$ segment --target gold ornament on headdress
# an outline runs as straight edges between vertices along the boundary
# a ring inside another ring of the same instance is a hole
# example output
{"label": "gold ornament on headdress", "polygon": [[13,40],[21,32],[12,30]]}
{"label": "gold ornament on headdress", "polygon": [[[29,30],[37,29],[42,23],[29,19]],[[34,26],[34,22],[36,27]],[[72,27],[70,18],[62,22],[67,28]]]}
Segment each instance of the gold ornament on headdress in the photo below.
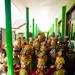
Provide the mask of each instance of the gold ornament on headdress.
{"label": "gold ornament on headdress", "polygon": [[47,42],[45,41],[40,44],[46,46]]}
{"label": "gold ornament on headdress", "polygon": [[44,67],[46,62],[44,58],[40,57],[39,59],[38,57],[38,65],[37,66],[40,64],[42,64]]}
{"label": "gold ornament on headdress", "polygon": [[51,44],[56,44],[56,41],[54,37],[52,37],[51,40]]}
{"label": "gold ornament on headdress", "polygon": [[24,50],[27,51],[31,50],[32,48],[30,44],[26,44],[28,45],[25,45]]}
{"label": "gold ornament on headdress", "polygon": [[38,34],[38,38],[45,39],[45,35],[44,32],[41,32],[39,36]]}
{"label": "gold ornament on headdress", "polygon": [[58,62],[62,64],[65,64],[65,61],[63,57],[59,56],[57,57],[56,58],[56,63],[58,63]]}
{"label": "gold ornament on headdress", "polygon": [[40,49],[40,51],[46,51],[47,50],[46,46],[42,45]]}
{"label": "gold ornament on headdress", "polygon": [[21,55],[20,60],[21,64],[23,62],[28,62],[28,59],[26,55]]}
{"label": "gold ornament on headdress", "polygon": [[25,42],[25,39],[22,38],[21,40],[21,44],[22,46]]}
{"label": "gold ornament on headdress", "polygon": [[17,44],[21,44],[21,38],[19,38],[21,37],[17,38],[16,42],[17,40]]}
{"label": "gold ornament on headdress", "polygon": [[41,44],[37,41],[36,42],[35,41],[33,45],[35,46],[33,47],[39,47],[40,45]]}

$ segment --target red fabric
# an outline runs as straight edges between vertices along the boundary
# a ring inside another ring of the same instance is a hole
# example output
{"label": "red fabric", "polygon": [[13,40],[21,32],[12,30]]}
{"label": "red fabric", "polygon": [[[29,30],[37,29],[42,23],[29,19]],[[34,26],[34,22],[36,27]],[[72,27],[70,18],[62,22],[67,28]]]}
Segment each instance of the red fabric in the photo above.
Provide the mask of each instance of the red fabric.
{"label": "red fabric", "polygon": [[56,70],[56,68],[50,69],[52,68],[48,68],[46,72],[46,74],[50,75],[51,73],[53,75]]}
{"label": "red fabric", "polygon": [[15,75],[19,75],[20,67],[18,67],[15,65],[14,67],[14,71]]}

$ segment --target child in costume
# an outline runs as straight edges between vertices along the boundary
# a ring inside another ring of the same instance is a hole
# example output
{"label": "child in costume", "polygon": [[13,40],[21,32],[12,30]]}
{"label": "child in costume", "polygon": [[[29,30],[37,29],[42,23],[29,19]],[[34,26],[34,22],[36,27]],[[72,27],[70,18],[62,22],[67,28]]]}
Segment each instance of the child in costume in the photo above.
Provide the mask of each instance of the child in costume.
{"label": "child in costume", "polygon": [[68,53],[67,51],[66,56],[68,59],[68,75],[73,75],[73,73],[75,69],[75,52],[73,51],[74,49],[74,44],[71,42],[69,42],[68,45]]}
{"label": "child in costume", "polygon": [[42,32],[38,35],[38,39],[41,44],[43,43],[41,42],[44,42],[46,37],[45,36],[44,32]]}
{"label": "child in costume", "polygon": [[30,44],[26,44],[28,45],[25,45],[24,49],[25,53],[23,53],[27,56],[28,60],[28,68],[32,70],[32,55],[31,54],[32,50],[32,46]]}
{"label": "child in costume", "polygon": [[15,75],[19,75],[20,63],[20,57],[18,55],[18,46],[14,46],[13,51],[13,61],[14,73]]}
{"label": "child in costume", "polygon": [[55,65],[56,58],[57,54],[55,49],[53,49],[49,52],[50,54],[50,59],[51,63],[50,61],[51,64],[49,65]]}
{"label": "child in costume", "polygon": [[29,68],[31,72],[32,70],[32,50],[33,52],[32,48],[33,48],[30,44],[26,44],[25,46],[24,44],[24,47],[22,51],[20,53],[22,56],[23,54],[27,56],[28,60],[28,64],[27,62],[28,66],[28,68]]}
{"label": "child in costume", "polygon": [[46,63],[45,62],[46,68],[50,66],[50,59],[49,61],[50,58],[48,54],[47,53],[47,46],[42,44],[40,48],[40,54],[39,52],[38,57],[41,57],[46,60],[45,61]]}
{"label": "child in costume", "polygon": [[35,52],[36,58],[38,54],[39,54],[40,50],[40,45],[41,45],[38,40],[33,43],[33,47]]}
{"label": "child in costume", "polygon": [[20,74],[18,75],[30,75],[30,73],[28,69],[27,70],[28,62],[28,57],[25,55],[21,55],[21,56],[20,60],[21,58],[20,63],[21,63]]}
{"label": "child in costume", "polygon": [[32,45],[33,45],[33,42],[34,40],[31,36],[29,39],[29,44]]}
{"label": "child in costume", "polygon": [[65,61],[63,57],[59,56],[55,58],[57,59],[56,60],[55,65],[50,66],[50,67],[47,71],[47,75],[65,75],[65,68],[64,70],[63,66],[65,63]]}
{"label": "child in costume", "polygon": [[37,70],[32,74],[30,75],[47,75],[44,69],[46,61],[45,63],[45,59],[44,59],[40,57],[41,58],[38,58]]}

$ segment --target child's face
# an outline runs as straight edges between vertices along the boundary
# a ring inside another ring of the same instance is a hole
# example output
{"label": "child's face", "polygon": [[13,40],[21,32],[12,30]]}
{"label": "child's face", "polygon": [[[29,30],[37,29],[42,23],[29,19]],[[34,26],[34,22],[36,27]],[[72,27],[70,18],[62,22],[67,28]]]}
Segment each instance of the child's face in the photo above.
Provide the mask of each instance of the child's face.
{"label": "child's face", "polygon": [[56,63],[56,68],[59,69],[61,69],[63,65],[59,62]]}
{"label": "child's face", "polygon": [[42,71],[44,67],[42,64],[38,64],[38,68]]}
{"label": "child's face", "polygon": [[53,52],[51,55],[52,58],[56,58],[57,55],[56,52]]}
{"label": "child's face", "polygon": [[31,53],[29,49],[28,51],[27,49],[26,54],[30,54]]}
{"label": "child's face", "polygon": [[21,68],[25,68],[26,67],[26,63],[24,62],[21,63]]}
{"label": "child's face", "polygon": [[17,56],[17,52],[13,51],[13,55],[16,56]]}
{"label": "child's face", "polygon": [[42,51],[42,54],[45,55],[46,53],[46,51]]}

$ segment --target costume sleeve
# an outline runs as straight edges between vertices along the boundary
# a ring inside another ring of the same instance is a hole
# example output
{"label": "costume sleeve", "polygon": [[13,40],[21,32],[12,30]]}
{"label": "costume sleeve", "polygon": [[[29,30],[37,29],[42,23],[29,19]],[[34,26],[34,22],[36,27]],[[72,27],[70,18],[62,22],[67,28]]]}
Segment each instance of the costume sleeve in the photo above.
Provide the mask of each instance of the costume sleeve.
{"label": "costume sleeve", "polygon": [[39,74],[36,74],[36,70],[35,72],[30,75],[37,75]]}
{"label": "costume sleeve", "polygon": [[51,69],[52,68],[48,68],[46,72],[47,75],[53,74],[54,73],[56,69],[55,68]]}

